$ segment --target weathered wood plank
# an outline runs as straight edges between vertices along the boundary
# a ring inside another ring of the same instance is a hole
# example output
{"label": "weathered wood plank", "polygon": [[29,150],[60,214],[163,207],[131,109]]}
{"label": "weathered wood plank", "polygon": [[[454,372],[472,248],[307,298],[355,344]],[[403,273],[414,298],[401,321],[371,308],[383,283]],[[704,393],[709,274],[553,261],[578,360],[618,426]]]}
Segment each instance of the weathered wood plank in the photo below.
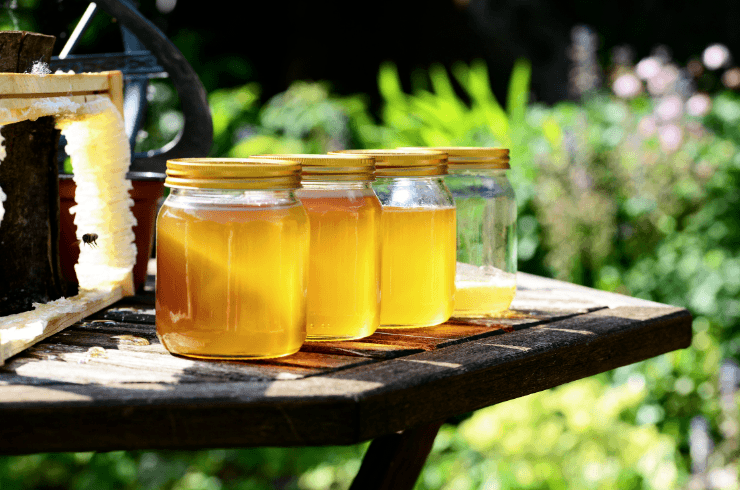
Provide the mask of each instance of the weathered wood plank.
{"label": "weathered wood plank", "polygon": [[67,74],[54,74],[41,77],[33,74],[23,73],[6,74],[0,77],[0,99],[21,98],[43,98],[57,96],[85,95],[111,92],[111,78],[121,72],[103,72],[101,73]]}
{"label": "weathered wood plank", "polygon": [[42,345],[31,348],[21,356],[15,358],[1,369],[0,383],[53,384],[67,383],[80,384],[99,384],[154,383],[169,384],[192,383],[222,383],[247,380],[295,379],[317,373],[317,369],[294,366],[258,366],[235,362],[221,362],[217,363],[183,358],[167,355],[153,355],[149,352],[142,352],[140,346],[131,346],[124,350],[95,347],[89,348],[65,345]]}
{"label": "weathered wood plank", "polygon": [[[37,345],[16,358],[0,372],[14,374],[13,382],[17,382],[17,377],[22,376],[25,382],[39,384],[50,384],[55,382],[108,384],[113,383],[151,383],[227,382],[248,379],[257,380],[264,379],[297,378],[374,362],[371,358],[354,356],[300,352],[288,357],[268,360],[216,362],[182,358],[170,355],[158,339],[153,325],[119,323],[103,320],[83,323],[60,333],[43,343]],[[54,361],[51,367],[48,362],[39,361]]]}
{"label": "weathered wood plank", "polygon": [[462,344],[328,375],[332,377],[364,381],[385,380],[383,387],[361,397],[361,439],[370,439],[382,434],[473,410],[535,392],[689,346],[691,341],[691,318],[686,310],[674,308],[645,308],[619,307],[599,311],[549,324],[475,342]]}
{"label": "weathered wood plank", "polygon": [[71,328],[76,331],[87,332],[104,332],[108,334],[115,335],[122,334],[139,335],[143,336],[152,342],[156,337],[156,328],[153,324],[143,323],[136,323],[120,322],[112,320],[94,320],[88,319],[98,315],[96,314],[76,324]]}
{"label": "weathered wood plank", "polygon": [[301,349],[302,352],[309,352],[321,354],[332,354],[347,355],[380,359],[391,359],[425,351],[420,348],[413,348],[387,344],[372,343],[371,341],[358,340],[356,341],[330,342],[313,342],[304,344]]}
{"label": "weathered wood plank", "polygon": [[93,385],[68,385],[38,386],[18,385],[0,386],[0,418],[14,421],[0,428],[3,442],[0,446],[0,454],[21,454],[44,451],[66,451],[163,448],[239,447],[261,445],[293,446],[331,444],[348,444],[356,442],[357,414],[355,396],[374,385],[362,382],[325,380],[319,376],[300,380],[284,381],[165,385],[157,384],[123,385],[104,387]]}
{"label": "weathered wood plank", "polygon": [[243,361],[250,365],[260,366],[299,367],[313,369],[317,374],[321,371],[327,372],[351,366],[357,366],[374,362],[374,360],[369,358],[359,358],[355,356],[328,354],[299,351],[292,355],[280,358],[250,361]]}
{"label": "weathered wood plank", "polygon": [[454,318],[446,323],[435,327],[407,329],[380,329],[370,337],[348,342],[326,342],[308,343],[301,349],[308,352],[344,354],[363,356],[385,359],[397,358],[419,352],[431,350],[517,330],[546,322],[582,314],[590,310],[568,310],[563,309],[555,311],[538,311],[528,312],[508,311],[501,318],[472,319]]}
{"label": "weathered wood plank", "polygon": [[140,323],[154,325],[155,321],[155,308],[117,307],[113,307],[90,317],[91,319],[112,320],[127,323]]}
{"label": "weathered wood plank", "polygon": [[74,297],[40,305],[34,310],[0,318],[0,365],[10,357],[22,351],[28,347],[74,324],[92,313],[113,303],[124,296],[124,289],[119,286],[110,291],[84,291]]}
{"label": "weathered wood plank", "polygon": [[[643,299],[626,296],[621,294],[598,290],[557,280],[520,272],[517,275],[518,287],[512,308],[524,310],[529,309],[523,303],[534,301],[544,301],[550,303],[568,305],[573,309],[579,304],[606,307],[632,306],[661,307],[666,305]],[[544,297],[539,293],[545,293]]]}

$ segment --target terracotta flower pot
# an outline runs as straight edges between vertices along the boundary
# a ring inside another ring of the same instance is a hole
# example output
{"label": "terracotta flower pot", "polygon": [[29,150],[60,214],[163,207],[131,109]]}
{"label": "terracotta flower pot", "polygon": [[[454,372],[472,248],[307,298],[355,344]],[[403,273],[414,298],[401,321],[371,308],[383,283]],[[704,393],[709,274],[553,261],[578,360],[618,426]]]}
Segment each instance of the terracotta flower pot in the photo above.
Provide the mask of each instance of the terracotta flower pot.
{"label": "terracotta flower pot", "polygon": [[[137,259],[133,271],[134,286],[138,291],[145,283],[148,260],[151,255],[158,200],[163,196],[164,188],[164,175],[155,173],[133,172],[128,174],[128,178],[132,180],[133,188],[129,193],[134,201],[132,210],[138,224],[133,228],[137,250]],[[60,212],[60,260],[63,273],[67,280],[76,283],[77,279],[74,266],[77,262],[80,251],[76,235],[76,227],[69,209],[76,204],[74,198],[76,187],[71,175],[61,174],[59,178]]]}

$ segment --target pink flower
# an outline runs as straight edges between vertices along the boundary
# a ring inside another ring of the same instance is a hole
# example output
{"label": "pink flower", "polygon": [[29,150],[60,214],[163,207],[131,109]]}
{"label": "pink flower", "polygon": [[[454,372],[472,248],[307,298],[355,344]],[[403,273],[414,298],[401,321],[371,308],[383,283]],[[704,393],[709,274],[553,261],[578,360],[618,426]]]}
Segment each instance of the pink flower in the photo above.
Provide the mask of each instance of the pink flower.
{"label": "pink flower", "polygon": [[617,96],[623,98],[632,98],[639,94],[642,90],[642,82],[632,73],[626,73],[621,75],[613,82],[612,89]]}
{"label": "pink flower", "polygon": [[722,76],[722,83],[728,88],[733,89],[737,89],[740,85],[740,68],[734,67],[727,70]]}
{"label": "pink flower", "polygon": [[642,60],[637,64],[636,68],[636,72],[639,77],[644,80],[647,80],[657,75],[661,68],[661,63],[654,57],[649,57]]}
{"label": "pink flower", "polygon": [[706,48],[703,53],[702,58],[704,65],[709,69],[714,70],[724,66],[730,61],[730,53],[728,48],[721,44],[713,44]]}
{"label": "pink flower", "polygon": [[674,94],[665,97],[660,101],[656,108],[656,112],[660,119],[664,121],[668,121],[676,119],[681,116],[683,109],[683,102],[680,96]]}
{"label": "pink flower", "polygon": [[661,148],[666,152],[671,153],[679,149],[682,143],[683,137],[682,130],[675,124],[668,124],[658,128],[658,135]]}
{"label": "pink flower", "polygon": [[673,87],[674,87],[678,79],[679,72],[676,66],[672,65],[666,65],[659,70],[658,73],[651,77],[647,82],[648,90],[651,94],[656,95],[662,94],[668,92]]}
{"label": "pink flower", "polygon": [[696,93],[686,101],[686,110],[689,115],[700,117],[706,115],[710,111],[712,104],[711,98],[706,93]]}

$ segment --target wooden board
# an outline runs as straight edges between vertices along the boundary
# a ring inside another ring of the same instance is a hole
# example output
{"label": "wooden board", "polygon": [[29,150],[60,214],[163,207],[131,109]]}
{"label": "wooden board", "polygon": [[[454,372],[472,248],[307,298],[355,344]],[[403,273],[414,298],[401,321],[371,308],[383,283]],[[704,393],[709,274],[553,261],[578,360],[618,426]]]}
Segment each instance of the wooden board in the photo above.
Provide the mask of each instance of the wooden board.
{"label": "wooden board", "polygon": [[75,74],[51,74],[42,76],[26,73],[4,74],[0,79],[0,99],[14,99],[60,97],[99,94],[106,94],[111,92],[112,78],[121,78],[121,72],[117,71],[106,72]]}
{"label": "wooden board", "polygon": [[0,99],[2,106],[11,109],[22,109],[29,105],[29,99],[46,99],[56,97],[65,97],[76,103],[83,104],[95,96],[104,96],[110,98],[122,116],[123,114],[123,77],[121,71],[112,71],[108,72],[75,74],[52,74],[42,76],[24,73],[0,75]]}
{"label": "wooden board", "polygon": [[[37,306],[34,310],[18,314],[0,317],[0,363],[31,345],[52,335],[77,322],[95,312],[110,305],[123,297],[123,289],[119,287],[109,292],[85,291],[69,299],[63,299]],[[56,312],[57,307],[64,311]]]}
{"label": "wooden board", "polygon": [[135,302],[131,297],[12,358],[0,371],[0,416],[15,423],[0,426],[1,453],[50,451],[349,444],[431,423],[690,345],[692,319],[686,310],[587,289],[578,291],[580,308],[569,310],[569,301],[561,299],[570,288],[556,281],[521,274],[519,304],[537,308],[467,325],[460,320],[433,328],[381,332],[360,341],[307,344],[296,356],[257,362],[205,362],[168,355],[156,338],[150,300]]}

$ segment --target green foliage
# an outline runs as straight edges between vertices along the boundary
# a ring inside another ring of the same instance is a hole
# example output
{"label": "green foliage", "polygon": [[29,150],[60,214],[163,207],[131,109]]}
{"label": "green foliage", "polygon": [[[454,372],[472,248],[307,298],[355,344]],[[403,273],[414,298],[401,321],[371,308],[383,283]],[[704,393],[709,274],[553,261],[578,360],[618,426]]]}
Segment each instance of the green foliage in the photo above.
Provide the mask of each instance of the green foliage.
{"label": "green foliage", "polygon": [[626,382],[617,386],[605,386],[599,378],[590,378],[478,411],[457,427],[444,426],[436,440],[433,450],[416,489],[450,489],[461,490],[483,488],[529,489],[586,488],[620,489],[645,488],[673,488],[678,480],[675,439],[660,433],[654,425],[636,425],[629,415],[644,402],[649,388],[640,375],[634,375]]}
{"label": "green foliage", "polygon": [[370,120],[365,103],[360,96],[340,98],[330,96],[329,87],[323,83],[296,82],[285,92],[274,97],[259,108],[259,89],[254,83],[232,89],[215,90],[209,98],[214,124],[214,156],[242,157],[270,153],[322,153],[345,148],[352,145],[357,139],[357,131],[368,137],[374,130],[369,125]]}
{"label": "green foliage", "polygon": [[[504,110],[491,92],[487,68],[482,62],[476,62],[468,66],[462,63],[456,64],[452,70],[456,81],[470,103],[465,102],[458,96],[454,85],[445,68],[440,65],[432,65],[428,74],[432,90],[418,89],[412,94],[404,94],[398,73],[394,65],[387,63],[381,66],[379,74],[379,90],[385,101],[381,116],[382,124],[376,138],[361,141],[364,146],[390,148],[405,146],[441,146],[446,145],[489,146],[493,145],[506,146],[509,141],[509,120]],[[511,107],[516,107],[516,102],[512,100]]]}
{"label": "green foliage", "polygon": [[366,445],[362,444],[357,446],[290,449],[276,448],[260,448],[240,450],[213,450],[193,452],[180,451],[153,451],[96,453],[64,453],[0,458],[0,489],[15,490],[34,488],[68,488],[74,490],[166,489],[171,490],[314,490],[334,488],[347,488],[358,470]]}
{"label": "green foliage", "polygon": [[39,0],[19,0],[15,2],[7,2],[4,7],[0,11],[0,30],[6,31],[9,30],[23,30],[33,32],[38,32],[36,29],[37,24],[34,19],[32,10],[37,6]]}

